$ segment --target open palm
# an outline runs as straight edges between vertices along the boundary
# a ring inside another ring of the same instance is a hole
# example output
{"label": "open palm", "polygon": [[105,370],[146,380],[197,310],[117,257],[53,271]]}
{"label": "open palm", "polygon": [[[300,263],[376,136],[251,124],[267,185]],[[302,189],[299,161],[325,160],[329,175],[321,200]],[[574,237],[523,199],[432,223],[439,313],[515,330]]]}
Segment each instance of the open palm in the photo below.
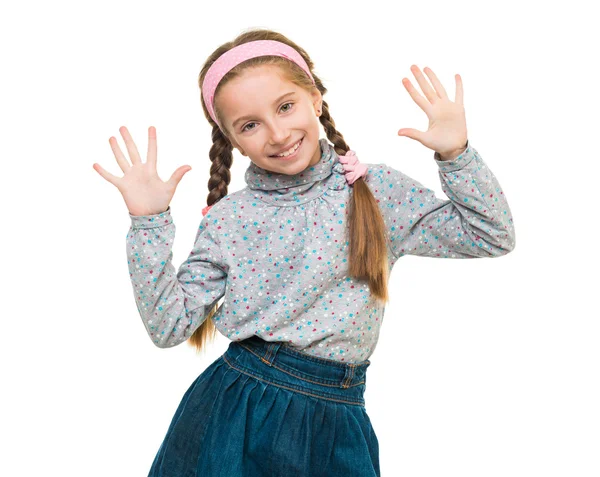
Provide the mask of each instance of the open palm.
{"label": "open palm", "polygon": [[131,165],[127,160],[119,147],[116,138],[110,137],[109,142],[118,164],[125,175],[120,178],[109,173],[98,164],[94,163],[93,168],[105,179],[116,187],[121,193],[131,215],[153,215],[166,211],[175,192],[177,186],[185,173],[191,170],[191,166],[186,165],[178,168],[167,182],[161,180],[157,172],[157,150],[156,129],[151,125],[148,130],[148,146],[147,161],[143,164],[136,146],[126,127],[122,126],[119,130],[125,142],[127,150],[131,159]]}
{"label": "open palm", "polygon": [[426,114],[429,120],[429,127],[427,131],[423,132],[415,129],[405,128],[399,130],[397,135],[409,137],[420,142],[425,146],[445,156],[464,149],[467,141],[467,132],[465,112],[463,102],[463,89],[461,75],[455,75],[456,85],[455,102],[450,101],[444,88],[434,72],[428,66],[424,69],[434,88],[429,83],[416,65],[412,65],[411,70],[426,97],[423,97],[413,86],[408,78],[403,78],[403,84],[414,101]]}

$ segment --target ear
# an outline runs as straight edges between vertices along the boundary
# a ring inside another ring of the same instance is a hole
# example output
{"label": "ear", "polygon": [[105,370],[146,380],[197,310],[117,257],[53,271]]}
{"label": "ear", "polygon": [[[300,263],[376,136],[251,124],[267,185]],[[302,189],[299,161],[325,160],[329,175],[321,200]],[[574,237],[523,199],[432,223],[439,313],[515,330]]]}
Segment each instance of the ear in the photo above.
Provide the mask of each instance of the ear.
{"label": "ear", "polygon": [[318,111],[322,111],[322,96],[321,92],[317,89],[313,87],[311,94],[316,115]]}

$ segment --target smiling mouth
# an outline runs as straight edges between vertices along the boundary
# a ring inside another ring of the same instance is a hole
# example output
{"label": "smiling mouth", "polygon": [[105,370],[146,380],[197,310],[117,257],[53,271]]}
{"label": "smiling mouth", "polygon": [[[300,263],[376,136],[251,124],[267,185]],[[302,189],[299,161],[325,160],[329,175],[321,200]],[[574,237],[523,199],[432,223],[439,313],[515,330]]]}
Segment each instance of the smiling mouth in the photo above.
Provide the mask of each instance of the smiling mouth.
{"label": "smiling mouth", "polygon": [[303,138],[297,142],[298,145],[293,153],[286,156],[282,156],[274,155],[268,156],[272,158],[283,159],[287,159],[295,157],[300,149],[302,145],[303,141],[304,138]]}

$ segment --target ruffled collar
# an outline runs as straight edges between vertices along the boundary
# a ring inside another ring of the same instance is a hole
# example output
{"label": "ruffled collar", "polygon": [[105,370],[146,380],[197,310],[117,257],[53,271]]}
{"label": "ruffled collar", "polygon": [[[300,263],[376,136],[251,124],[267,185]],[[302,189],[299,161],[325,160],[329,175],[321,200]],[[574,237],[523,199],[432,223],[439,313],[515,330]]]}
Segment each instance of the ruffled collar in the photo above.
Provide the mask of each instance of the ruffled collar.
{"label": "ruffled collar", "polygon": [[255,196],[268,203],[285,206],[298,205],[309,201],[321,196],[330,190],[341,190],[347,187],[343,164],[339,162],[339,157],[334,148],[325,138],[320,138],[319,142],[321,153],[321,157],[318,163],[307,168],[298,174],[290,175],[269,171],[259,167],[252,162],[245,172],[245,179],[248,188],[255,192]]}

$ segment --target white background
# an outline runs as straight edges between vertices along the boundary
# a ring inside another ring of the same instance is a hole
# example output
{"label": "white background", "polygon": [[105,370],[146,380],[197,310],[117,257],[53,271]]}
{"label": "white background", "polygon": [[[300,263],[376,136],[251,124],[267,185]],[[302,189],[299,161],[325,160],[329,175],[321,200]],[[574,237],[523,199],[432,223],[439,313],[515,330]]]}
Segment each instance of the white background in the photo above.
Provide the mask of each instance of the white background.
{"label": "white background", "polygon": [[[166,181],[177,167],[187,164],[193,168],[181,181],[171,205],[177,229],[173,263],[178,267],[190,252],[208,192],[210,128],[202,113],[197,79],[204,60],[217,47],[252,26],[279,30],[308,51],[328,91],[325,97],[337,126],[363,163],[388,163],[443,195],[431,149],[396,132],[403,127],[427,130],[427,118],[400,82],[406,76],[418,88],[409,66],[431,67],[454,100],[454,73],[462,76],[469,139],[499,180],[513,212],[517,249],[498,259],[460,260],[406,256],[396,264],[390,281],[392,297],[368,374],[366,405],[379,441],[383,477],[600,476],[600,332],[598,304],[598,258],[599,76],[597,23],[589,2],[407,2],[370,1],[358,8],[337,2],[172,2],[108,0],[103,2],[19,2],[3,5],[0,16],[1,66],[0,84],[3,272],[2,289],[2,467],[4,476],[146,476],[181,397],[195,377],[224,352],[229,342],[222,334],[204,355],[197,355],[187,342],[169,350],[154,347],[138,316],[128,272],[124,243],[131,220],[119,191],[91,168],[94,162],[121,176],[107,139],[114,135],[126,153],[119,126],[127,125],[145,161],[148,126],[157,127],[160,176]],[[235,151],[230,192],[243,188],[248,159]]]}

